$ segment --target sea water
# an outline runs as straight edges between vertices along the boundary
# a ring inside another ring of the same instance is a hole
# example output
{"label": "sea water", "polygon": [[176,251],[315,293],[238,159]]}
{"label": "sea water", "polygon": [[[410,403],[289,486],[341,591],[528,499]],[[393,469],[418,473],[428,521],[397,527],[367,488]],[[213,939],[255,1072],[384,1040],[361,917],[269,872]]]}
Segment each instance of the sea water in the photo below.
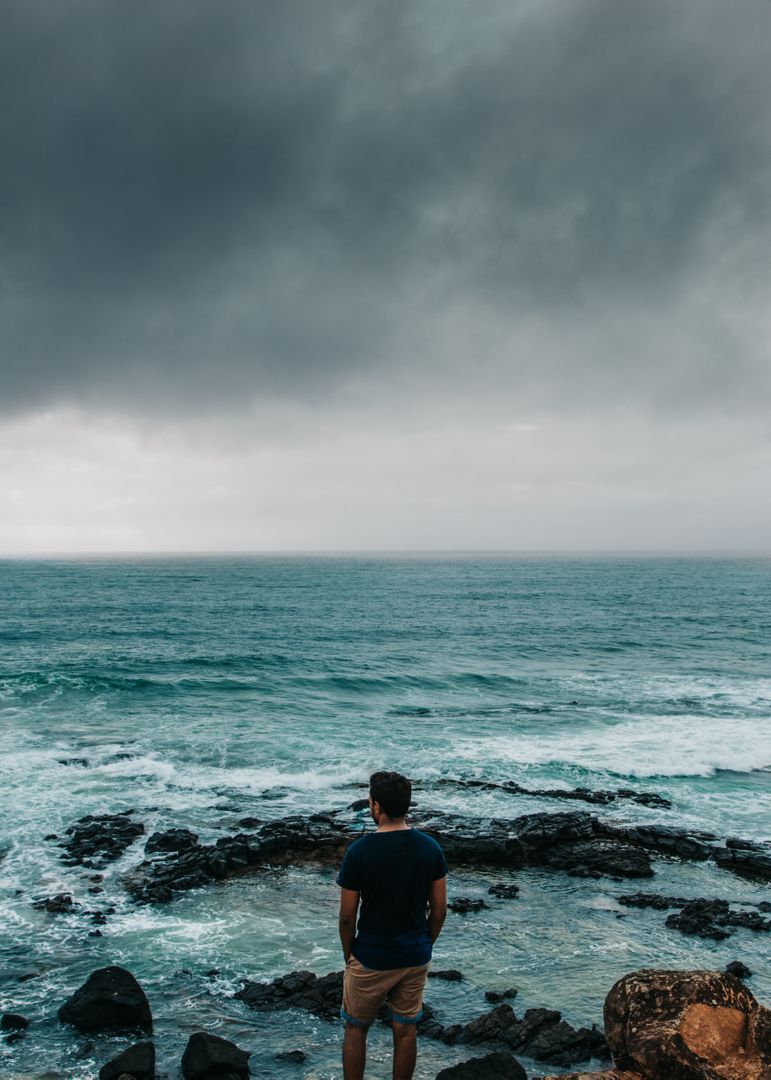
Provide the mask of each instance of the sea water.
{"label": "sea water", "polygon": [[[210,843],[248,814],[267,819],[343,807],[364,794],[368,774],[381,767],[403,771],[415,780],[418,806],[481,818],[585,808],[618,823],[657,822],[752,839],[771,839],[771,559],[762,557],[457,556],[413,557],[215,557],[0,561],[0,1008],[23,1013],[33,1022],[26,1038],[11,1046],[0,1042],[1,1076],[90,1079],[127,1041],[103,1036],[87,1040],[57,1022],[56,1009],[95,967],[121,963],[141,979],[154,1011],[159,1072],[176,1078],[185,1041],[195,1029],[216,1032],[252,1051],[253,1076],[338,1077],[339,1027],[303,1013],[255,1014],[231,997],[243,978],[268,979],[301,967],[321,974],[341,968],[334,868],[294,866],[264,870],[191,892],[164,906],[136,906],[125,893],[120,876],[142,858],[142,839],[105,871],[104,894],[87,894],[89,871],[64,866],[55,843],[45,840],[85,814],[133,809],[147,830],[188,826]],[[461,968],[463,983],[429,983],[428,999],[445,1022],[467,1020],[487,1009],[483,991],[517,986],[516,1012],[535,1006],[558,1008],[572,1024],[601,1022],[602,1002],[614,980],[635,967],[719,967],[740,958],[755,972],[749,985],[761,1000],[771,1004],[771,936],[740,929],[725,942],[704,941],[664,928],[664,913],[623,909],[616,898],[639,883],[581,879],[528,869],[516,874],[521,896],[470,916],[450,915],[435,953],[435,966]],[[757,902],[769,889],[703,863],[680,864],[660,857],[646,890]],[[528,787],[636,788],[668,796],[671,811],[618,801],[599,808],[489,790],[436,786],[439,778],[514,781]],[[114,908],[99,938],[82,914],[53,915],[32,908],[33,899],[64,891],[85,907]],[[425,1079],[474,1051],[422,1041],[416,1077]],[[449,877],[450,896],[484,897],[501,873],[458,869]],[[388,1075],[388,1031],[371,1034],[371,1075]],[[302,1066],[278,1064],[275,1052],[301,1048],[309,1056]],[[550,1071],[524,1060],[531,1074]]]}

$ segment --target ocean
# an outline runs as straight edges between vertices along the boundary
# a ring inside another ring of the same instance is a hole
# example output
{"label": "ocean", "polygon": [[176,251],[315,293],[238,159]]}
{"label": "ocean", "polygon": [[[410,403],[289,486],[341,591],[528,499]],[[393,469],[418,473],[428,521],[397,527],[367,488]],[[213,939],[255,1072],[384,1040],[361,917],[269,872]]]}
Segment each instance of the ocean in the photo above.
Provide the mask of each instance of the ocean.
{"label": "ocean", "polygon": [[[89,896],[87,871],[61,863],[61,849],[50,839],[85,814],[133,810],[147,831],[187,826],[210,843],[248,814],[265,820],[344,807],[365,794],[368,774],[383,767],[411,776],[418,806],[481,819],[584,808],[618,823],[653,822],[755,840],[771,840],[771,557],[497,556],[499,555],[10,559],[0,564],[0,1008],[29,1017],[29,1034],[12,1046],[0,1040],[0,1076],[89,1080],[127,1042],[117,1037],[86,1038],[59,1024],[55,1011],[95,967],[127,966],[145,987],[154,1012],[159,1073],[175,1077],[188,1034],[204,1028],[251,1050],[254,1077],[339,1077],[338,1025],[298,1012],[256,1014],[231,997],[243,979],[270,979],[301,967],[321,974],[341,968],[334,867],[299,865],[263,870],[192,891],[163,906],[137,906],[127,895],[120,878],[143,857],[141,839],[104,871],[103,894]],[[559,1009],[573,1025],[601,1023],[603,998],[616,978],[637,967],[720,967],[739,958],[755,973],[747,984],[761,1001],[771,1005],[771,935],[740,928],[725,941],[702,940],[665,928],[662,912],[621,908],[617,896],[638,889],[757,903],[769,889],[709,864],[660,859],[649,882],[583,879],[537,869],[519,871],[520,898],[467,916],[450,914],[435,952],[435,966],[460,968],[462,983],[430,982],[427,998],[445,1021],[466,1020],[485,1011],[484,990],[517,986],[516,1013],[537,1005]],[[671,810],[620,800],[599,807],[489,789],[439,785],[439,779],[513,781],[529,788],[634,788],[670,798]],[[32,907],[33,900],[61,892],[109,913],[99,938],[81,913],[55,915]],[[475,1051],[423,1040],[416,1077],[425,1079]],[[485,897],[494,873],[459,869],[449,879],[450,896]],[[380,1028],[371,1035],[372,1076],[386,1075],[390,1035]],[[275,1053],[293,1048],[308,1054],[301,1066],[275,1061]],[[551,1071],[523,1058],[531,1076]]]}

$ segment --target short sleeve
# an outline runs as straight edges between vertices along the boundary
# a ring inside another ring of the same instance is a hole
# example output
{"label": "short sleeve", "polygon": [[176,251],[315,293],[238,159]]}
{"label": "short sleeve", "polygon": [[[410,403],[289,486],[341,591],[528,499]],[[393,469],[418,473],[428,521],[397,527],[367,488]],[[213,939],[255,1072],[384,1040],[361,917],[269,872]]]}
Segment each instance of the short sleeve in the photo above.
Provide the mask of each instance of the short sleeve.
{"label": "short sleeve", "polygon": [[434,865],[432,875],[432,880],[438,880],[446,876],[448,872],[448,868],[445,856],[440,845],[437,842],[435,852]]}
{"label": "short sleeve", "polygon": [[356,855],[353,849],[354,845],[351,845],[346,852],[337,877],[336,882],[340,887],[360,892],[361,890],[361,883]]}

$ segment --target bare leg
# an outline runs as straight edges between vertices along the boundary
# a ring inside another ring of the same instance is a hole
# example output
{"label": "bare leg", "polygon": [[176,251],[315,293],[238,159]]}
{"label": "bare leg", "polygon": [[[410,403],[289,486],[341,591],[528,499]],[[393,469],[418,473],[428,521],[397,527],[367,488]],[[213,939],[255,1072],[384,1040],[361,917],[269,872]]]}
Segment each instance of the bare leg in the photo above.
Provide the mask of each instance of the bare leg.
{"label": "bare leg", "polygon": [[345,1027],[342,1054],[344,1080],[363,1080],[366,1058],[366,1050],[367,1028],[363,1028],[347,1023]]}
{"label": "bare leg", "polygon": [[416,1026],[412,1024],[403,1024],[393,1021],[392,1026],[394,1045],[393,1072],[393,1080],[411,1080],[415,1068],[417,1049]]}

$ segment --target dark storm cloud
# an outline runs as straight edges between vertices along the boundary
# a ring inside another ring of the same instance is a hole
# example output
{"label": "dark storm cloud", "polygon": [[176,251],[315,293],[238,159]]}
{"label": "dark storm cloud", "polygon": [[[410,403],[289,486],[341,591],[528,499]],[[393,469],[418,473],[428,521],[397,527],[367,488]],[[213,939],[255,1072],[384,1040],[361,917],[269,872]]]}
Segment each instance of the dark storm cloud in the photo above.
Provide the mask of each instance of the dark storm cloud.
{"label": "dark storm cloud", "polygon": [[[767,251],[771,8],[766,2],[567,0],[499,2],[316,0],[312,2],[7,0],[0,4],[0,351],[2,406],[7,412],[67,400],[182,410],[274,395],[307,398],[389,375],[517,390],[540,383],[540,392],[568,398],[578,390],[644,397],[660,376],[679,400],[761,398],[768,392],[768,360],[757,333],[768,283]],[[646,327],[656,324],[658,341],[645,349]],[[658,344],[672,335],[676,359]]]}

